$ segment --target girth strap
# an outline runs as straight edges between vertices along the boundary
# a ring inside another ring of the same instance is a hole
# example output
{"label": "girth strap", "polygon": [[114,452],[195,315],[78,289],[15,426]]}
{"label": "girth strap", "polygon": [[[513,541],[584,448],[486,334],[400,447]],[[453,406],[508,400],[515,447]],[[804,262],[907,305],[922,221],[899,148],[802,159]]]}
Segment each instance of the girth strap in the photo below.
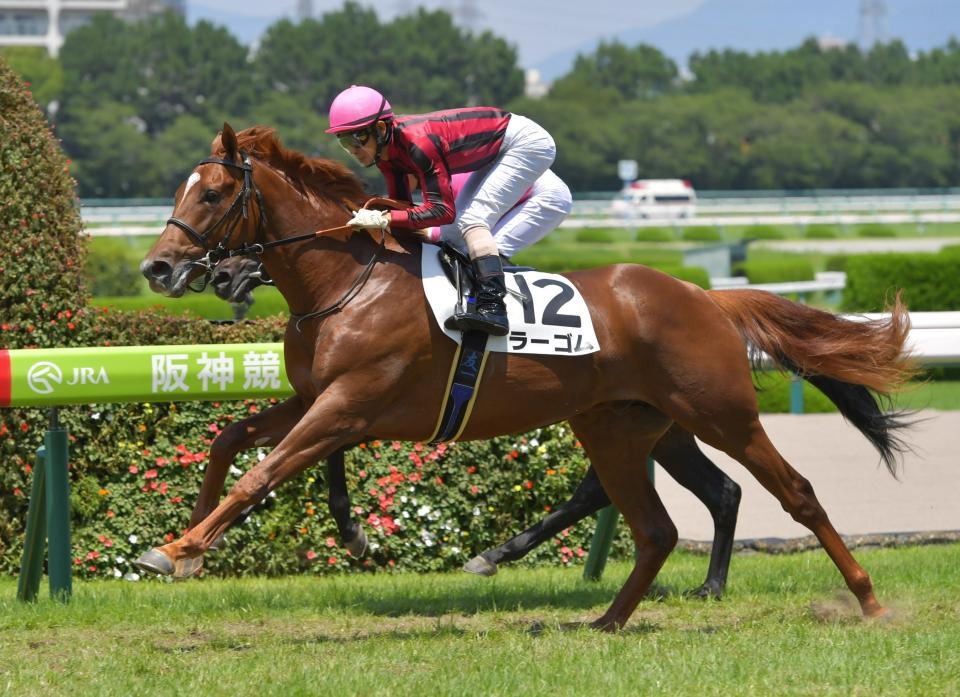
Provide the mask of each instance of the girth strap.
{"label": "girth strap", "polygon": [[480,331],[469,331],[464,333],[453,360],[444,399],[436,427],[428,440],[430,444],[456,440],[464,430],[471,414],[478,392],[478,385],[483,373],[488,354],[486,347],[489,335]]}

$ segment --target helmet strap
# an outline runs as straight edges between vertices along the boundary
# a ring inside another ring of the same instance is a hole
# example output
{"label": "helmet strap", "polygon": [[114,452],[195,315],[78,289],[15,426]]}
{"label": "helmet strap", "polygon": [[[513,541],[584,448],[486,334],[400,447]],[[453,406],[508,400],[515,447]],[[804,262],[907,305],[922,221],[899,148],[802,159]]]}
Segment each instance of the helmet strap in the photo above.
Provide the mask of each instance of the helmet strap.
{"label": "helmet strap", "polygon": [[379,163],[383,150],[383,149],[390,140],[391,132],[391,127],[389,122],[385,121],[383,122],[385,126],[382,136],[378,126],[379,120],[373,125],[377,146],[373,160],[370,166]]}

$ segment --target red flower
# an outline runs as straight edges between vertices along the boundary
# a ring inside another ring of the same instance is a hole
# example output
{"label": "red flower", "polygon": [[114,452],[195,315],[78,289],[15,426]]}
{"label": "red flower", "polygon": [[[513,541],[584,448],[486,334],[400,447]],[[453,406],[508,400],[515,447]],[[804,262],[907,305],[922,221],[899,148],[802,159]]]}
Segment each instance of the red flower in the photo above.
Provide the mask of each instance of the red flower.
{"label": "red flower", "polygon": [[532,481],[528,480],[527,480],[524,485],[528,490],[533,488],[533,484]]}
{"label": "red flower", "polygon": [[137,466],[135,465],[131,465],[128,469],[128,471],[132,474],[137,474],[139,470]]}
{"label": "red flower", "polygon": [[173,541],[174,537],[173,533],[167,533],[164,537],[165,542],[169,543]]}
{"label": "red flower", "polygon": [[326,544],[328,547],[332,547],[336,546],[336,543],[334,539],[335,538],[329,537],[326,540]]}
{"label": "red flower", "polygon": [[337,563],[337,559],[338,558],[331,556],[327,560],[329,565],[333,565]]}
{"label": "red flower", "polygon": [[155,461],[155,463],[158,467],[162,467],[168,464],[169,464],[169,462],[166,458],[162,457],[157,457]]}
{"label": "red flower", "polygon": [[317,557],[317,553],[314,550],[310,550],[306,552],[306,558],[311,561]]}
{"label": "red flower", "polygon": [[146,471],[144,475],[145,479],[153,479],[157,477],[159,472],[155,469],[151,469],[147,471]]}

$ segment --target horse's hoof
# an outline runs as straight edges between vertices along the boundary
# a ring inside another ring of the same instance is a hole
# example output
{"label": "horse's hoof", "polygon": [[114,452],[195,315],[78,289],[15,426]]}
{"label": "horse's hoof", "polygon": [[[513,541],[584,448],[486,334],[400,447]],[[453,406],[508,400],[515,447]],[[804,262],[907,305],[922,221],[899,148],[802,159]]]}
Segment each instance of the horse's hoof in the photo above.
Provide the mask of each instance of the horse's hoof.
{"label": "horse's hoof", "polygon": [[141,555],[134,563],[140,570],[167,576],[171,576],[175,579],[184,579],[194,575],[202,568],[204,557],[186,558],[174,561],[156,547]]}
{"label": "horse's hoof", "polygon": [[359,558],[365,555],[368,546],[367,537],[362,526],[358,526],[358,533],[354,538],[346,542],[345,543],[346,548],[354,557]]}
{"label": "horse's hoof", "polygon": [[225,541],[225,533],[223,533],[217,537],[210,546],[208,550],[214,551],[219,550]]}
{"label": "horse's hoof", "polygon": [[685,597],[691,598],[720,600],[722,596],[722,591],[710,584],[704,583],[702,586],[684,591],[682,595]]}
{"label": "horse's hoof", "polygon": [[465,572],[488,577],[495,575],[499,569],[495,563],[489,561],[480,554],[466,563],[462,568]]}
{"label": "horse's hoof", "polygon": [[618,633],[622,628],[623,624],[617,621],[604,616],[603,616],[589,624],[590,628],[607,633]]}
{"label": "horse's hoof", "polygon": [[155,548],[148,551],[139,557],[134,563],[136,567],[145,572],[168,576],[174,574],[174,562],[162,552]]}

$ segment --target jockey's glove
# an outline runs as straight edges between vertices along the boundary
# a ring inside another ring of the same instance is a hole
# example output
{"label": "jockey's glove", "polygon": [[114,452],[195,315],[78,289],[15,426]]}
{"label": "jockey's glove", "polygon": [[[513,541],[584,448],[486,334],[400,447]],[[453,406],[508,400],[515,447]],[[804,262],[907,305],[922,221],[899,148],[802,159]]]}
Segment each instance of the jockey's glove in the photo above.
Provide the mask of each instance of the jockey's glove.
{"label": "jockey's glove", "polygon": [[371,209],[361,209],[354,212],[352,218],[348,221],[348,225],[359,228],[372,228],[382,230],[388,229],[390,221],[388,212]]}

